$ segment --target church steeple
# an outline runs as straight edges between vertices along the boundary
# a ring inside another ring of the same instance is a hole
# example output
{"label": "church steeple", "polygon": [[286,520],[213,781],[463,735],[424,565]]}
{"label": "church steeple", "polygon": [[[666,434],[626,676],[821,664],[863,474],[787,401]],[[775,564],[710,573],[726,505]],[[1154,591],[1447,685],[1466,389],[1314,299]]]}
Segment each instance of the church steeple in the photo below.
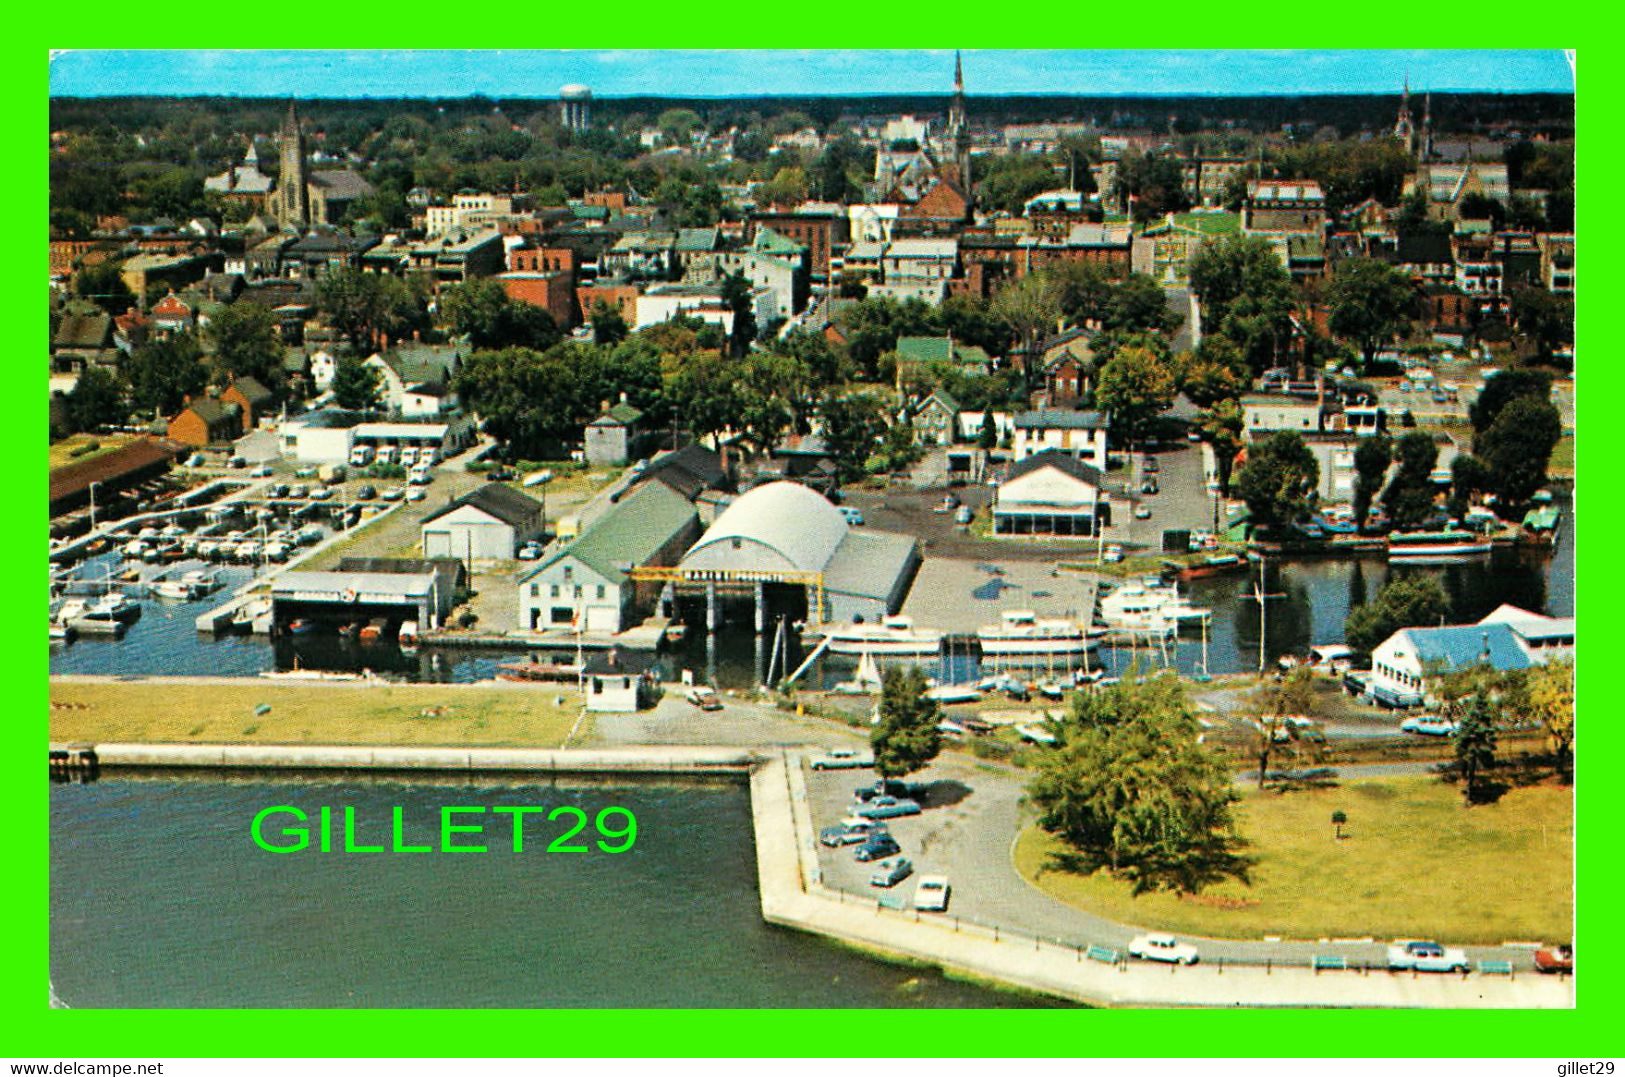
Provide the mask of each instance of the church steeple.
{"label": "church steeple", "polygon": [[1424,161],[1430,160],[1433,155],[1433,137],[1431,123],[1431,93],[1429,90],[1424,97],[1424,111],[1420,145],[1420,155]]}
{"label": "church steeple", "polygon": [[961,53],[956,49],[954,76],[954,91],[949,111],[947,129],[948,138],[952,142],[958,174],[957,178],[959,185],[967,196],[971,195],[970,135],[966,113]]}
{"label": "church steeple", "polygon": [[1414,154],[1416,150],[1416,134],[1410,111],[1408,80],[1408,75],[1405,80],[1398,115],[1392,133],[1393,137],[1404,145],[1408,153]]}
{"label": "church steeple", "polygon": [[276,220],[284,227],[302,228],[309,220],[307,179],[305,169],[305,146],[294,102],[290,101],[288,111],[279,135],[280,155],[280,170],[274,202]]}

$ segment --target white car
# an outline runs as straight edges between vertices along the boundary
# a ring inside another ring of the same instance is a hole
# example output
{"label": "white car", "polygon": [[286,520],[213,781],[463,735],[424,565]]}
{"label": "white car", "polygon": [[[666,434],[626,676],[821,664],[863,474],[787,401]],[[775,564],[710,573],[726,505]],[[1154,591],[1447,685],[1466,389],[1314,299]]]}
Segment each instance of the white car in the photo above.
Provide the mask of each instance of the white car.
{"label": "white car", "polygon": [[267,479],[271,477],[271,464],[260,464],[258,467],[250,468],[247,476],[252,479]]}
{"label": "white car", "polygon": [[1180,942],[1171,934],[1149,933],[1140,935],[1131,940],[1127,951],[1130,957],[1179,965],[1191,965],[1199,962],[1199,954],[1194,946]]}
{"label": "white car", "polygon": [[405,495],[406,502],[420,502],[426,499],[426,492],[420,487],[413,487],[408,489]]}
{"label": "white car", "polygon": [[1124,558],[1124,549],[1119,545],[1114,544],[1106,547],[1103,554],[1103,559],[1108,563],[1120,563]]}
{"label": "white car", "polygon": [[948,878],[940,875],[927,875],[920,878],[914,895],[913,906],[917,911],[945,912],[948,906],[951,889]]}
{"label": "white car", "polygon": [[1434,715],[1418,715],[1407,719],[1401,723],[1400,728],[1402,732],[1428,736],[1453,736],[1457,730],[1457,722]]}
{"label": "white car", "polygon": [[1446,948],[1436,942],[1421,940],[1399,940],[1387,948],[1387,963],[1390,970],[1409,970],[1425,972],[1467,972],[1468,963],[1464,950],[1457,948]]}
{"label": "white car", "polygon": [[830,750],[826,755],[813,759],[809,765],[815,770],[846,769],[858,769],[872,767],[875,763],[872,755],[859,755],[856,750],[847,748],[836,748]]}

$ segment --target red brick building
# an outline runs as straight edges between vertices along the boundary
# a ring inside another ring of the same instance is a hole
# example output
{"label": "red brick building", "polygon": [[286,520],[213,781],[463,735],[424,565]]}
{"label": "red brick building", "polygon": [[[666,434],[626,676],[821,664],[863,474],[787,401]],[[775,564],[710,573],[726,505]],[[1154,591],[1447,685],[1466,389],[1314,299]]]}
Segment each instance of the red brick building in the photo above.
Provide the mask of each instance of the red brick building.
{"label": "red brick building", "polygon": [[850,242],[850,221],[845,213],[820,208],[813,210],[781,211],[766,211],[753,214],[747,227],[747,241],[754,240],[757,230],[766,227],[808,249],[810,274],[813,281],[828,281],[830,274],[830,259],[832,252],[844,249]]}

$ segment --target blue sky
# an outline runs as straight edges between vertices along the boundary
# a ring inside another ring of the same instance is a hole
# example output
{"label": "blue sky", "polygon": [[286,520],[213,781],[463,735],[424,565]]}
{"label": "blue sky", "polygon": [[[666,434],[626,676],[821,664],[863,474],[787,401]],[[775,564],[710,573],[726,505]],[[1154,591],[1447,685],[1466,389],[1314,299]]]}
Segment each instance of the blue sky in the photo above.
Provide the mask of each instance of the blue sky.
{"label": "blue sky", "polygon": [[[862,50],[292,51],[69,51],[52,57],[50,85],[52,95],[232,95],[318,97],[467,96],[552,97],[563,83],[584,82],[598,95],[720,96],[762,94],[944,93],[951,85],[951,50]],[[1558,50],[1191,51],[1187,50],[966,50],[965,75],[968,93],[1128,94],[1393,93],[1408,74],[1412,89],[1573,92],[1573,76],[1566,57]]]}

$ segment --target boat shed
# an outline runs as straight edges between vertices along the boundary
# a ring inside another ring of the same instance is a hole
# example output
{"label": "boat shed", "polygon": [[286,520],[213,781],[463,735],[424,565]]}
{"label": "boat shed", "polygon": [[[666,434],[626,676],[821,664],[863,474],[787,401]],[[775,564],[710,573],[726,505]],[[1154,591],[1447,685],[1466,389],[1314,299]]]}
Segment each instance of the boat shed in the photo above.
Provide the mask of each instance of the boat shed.
{"label": "boat shed", "polygon": [[456,597],[440,584],[440,574],[432,569],[416,573],[336,571],[289,571],[278,576],[272,584],[273,623],[280,626],[297,617],[346,622],[383,618],[397,625],[404,620],[415,620],[422,626],[437,628],[452,608]]}
{"label": "boat shed", "polygon": [[806,588],[808,616],[825,621],[876,620],[898,609],[921,560],[917,543],[911,536],[852,530],[839,510],[820,494],[796,482],[780,481],[757,487],[731,502],[678,565],[678,590],[704,588],[708,600],[708,627],[715,627],[717,591],[753,590],[761,628],[763,589],[770,584]]}
{"label": "boat shed", "polygon": [[428,558],[460,557],[470,563],[479,560],[511,560],[518,546],[541,536],[544,524],[541,503],[510,487],[496,483],[488,483],[450,502],[443,508],[427,517],[421,525],[422,550]]}

